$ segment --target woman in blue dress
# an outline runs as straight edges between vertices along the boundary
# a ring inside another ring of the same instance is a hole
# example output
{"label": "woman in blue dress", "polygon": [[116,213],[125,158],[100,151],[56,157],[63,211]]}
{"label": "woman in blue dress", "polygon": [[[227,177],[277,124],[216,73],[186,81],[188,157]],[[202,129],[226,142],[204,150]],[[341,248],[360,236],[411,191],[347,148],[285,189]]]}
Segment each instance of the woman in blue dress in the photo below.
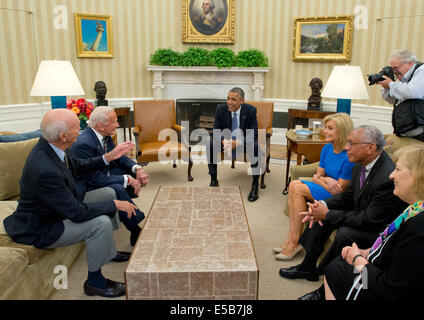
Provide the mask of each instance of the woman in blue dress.
{"label": "woman in blue dress", "polygon": [[335,113],[324,118],[325,127],[324,132],[326,144],[321,151],[319,166],[311,181],[301,180],[295,180],[290,183],[288,191],[288,204],[290,220],[290,227],[289,234],[281,247],[274,248],[273,251],[278,254],[275,257],[280,260],[291,260],[304,249],[298,242],[303,230],[302,217],[298,214],[307,210],[307,201],[322,200],[326,199],[337,193],[344,191],[352,178],[352,171],[354,164],[350,162],[344,149],[348,140],[348,136],[354,127],[353,123],[349,115],[345,113]]}

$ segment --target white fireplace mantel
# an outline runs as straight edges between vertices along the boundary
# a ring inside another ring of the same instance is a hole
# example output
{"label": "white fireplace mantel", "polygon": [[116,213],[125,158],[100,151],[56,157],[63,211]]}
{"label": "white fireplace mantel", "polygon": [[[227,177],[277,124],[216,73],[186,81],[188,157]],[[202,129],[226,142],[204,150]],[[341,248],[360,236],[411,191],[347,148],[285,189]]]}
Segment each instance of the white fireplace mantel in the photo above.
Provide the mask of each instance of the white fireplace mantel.
{"label": "white fireplace mantel", "polygon": [[250,100],[261,101],[263,97],[264,85],[264,73],[269,72],[269,68],[231,68],[205,67],[186,67],[156,66],[148,65],[147,70],[153,72],[153,90],[155,99],[178,99],[195,98],[199,99],[222,98],[226,98],[229,89],[236,86],[243,88],[246,94],[245,99]]}

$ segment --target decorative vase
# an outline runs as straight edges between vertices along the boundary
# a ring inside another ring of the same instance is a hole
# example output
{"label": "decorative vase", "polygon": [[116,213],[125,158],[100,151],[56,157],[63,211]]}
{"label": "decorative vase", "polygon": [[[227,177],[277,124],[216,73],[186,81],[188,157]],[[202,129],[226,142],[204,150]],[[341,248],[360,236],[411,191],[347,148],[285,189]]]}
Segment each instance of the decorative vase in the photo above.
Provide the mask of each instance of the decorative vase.
{"label": "decorative vase", "polygon": [[81,130],[85,130],[87,126],[87,124],[86,120],[82,119],[80,119],[80,124]]}

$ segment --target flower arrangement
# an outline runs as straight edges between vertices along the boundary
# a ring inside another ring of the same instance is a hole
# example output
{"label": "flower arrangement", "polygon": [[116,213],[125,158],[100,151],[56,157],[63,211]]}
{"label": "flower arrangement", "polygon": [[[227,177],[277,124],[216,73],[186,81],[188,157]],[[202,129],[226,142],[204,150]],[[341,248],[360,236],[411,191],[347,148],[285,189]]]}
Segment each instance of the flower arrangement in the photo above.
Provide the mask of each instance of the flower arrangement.
{"label": "flower arrangement", "polygon": [[94,105],[84,99],[77,99],[79,100],[71,99],[73,100],[69,100],[67,104],[67,108],[76,113],[76,114],[80,120],[87,121],[90,117],[91,114],[94,109]]}

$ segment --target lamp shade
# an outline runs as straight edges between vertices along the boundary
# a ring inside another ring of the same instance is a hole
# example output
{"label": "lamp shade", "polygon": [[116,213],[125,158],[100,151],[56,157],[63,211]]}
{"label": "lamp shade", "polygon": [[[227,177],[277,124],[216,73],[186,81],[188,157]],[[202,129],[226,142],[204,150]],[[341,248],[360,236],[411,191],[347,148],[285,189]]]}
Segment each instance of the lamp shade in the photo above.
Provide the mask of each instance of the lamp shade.
{"label": "lamp shade", "polygon": [[41,62],[34,81],[30,94],[30,96],[53,96],[84,95],[85,93],[71,64],[70,61],[48,60],[41,61]]}
{"label": "lamp shade", "polygon": [[369,96],[366,87],[361,70],[359,66],[335,66],[333,69],[321,95],[324,97],[342,99],[347,99],[368,100]]}

